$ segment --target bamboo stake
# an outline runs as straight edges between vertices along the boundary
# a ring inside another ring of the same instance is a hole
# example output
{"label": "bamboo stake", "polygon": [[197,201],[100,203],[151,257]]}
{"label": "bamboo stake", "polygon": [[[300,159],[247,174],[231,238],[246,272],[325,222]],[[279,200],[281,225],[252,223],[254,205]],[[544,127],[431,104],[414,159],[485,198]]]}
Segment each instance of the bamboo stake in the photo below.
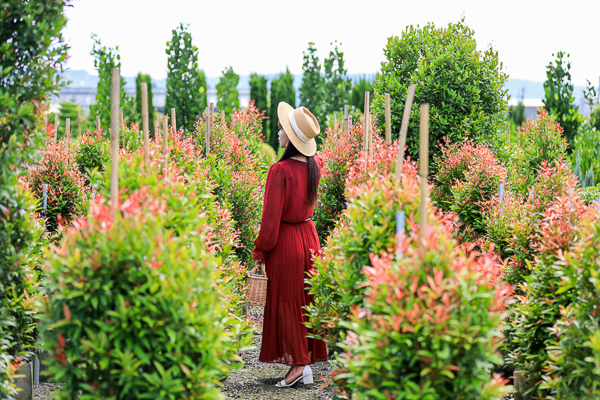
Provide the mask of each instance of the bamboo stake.
{"label": "bamboo stake", "polygon": [[125,128],[123,115],[123,111],[121,108],[120,113],[120,126],[121,132],[122,148],[124,151],[125,147]]}
{"label": "bamboo stake", "polygon": [[58,114],[55,114],[54,123],[54,139],[55,145],[58,141],[58,133],[59,119]]}
{"label": "bamboo stake", "polygon": [[81,137],[81,113],[82,112],[78,111],[77,119],[78,123],[78,137]]}
{"label": "bamboo stake", "polygon": [[404,155],[406,143],[406,138],[407,134],[408,124],[412,107],[413,99],[415,91],[415,85],[411,84],[408,88],[407,93],[400,132],[399,137],[399,141],[397,157],[396,174],[396,178],[400,180],[404,159]]}
{"label": "bamboo stake", "polygon": [[350,106],[346,105],[344,107],[344,131],[346,131],[347,132],[349,128],[348,120],[349,114],[349,107]]}
{"label": "bamboo stake", "polygon": [[163,144],[162,142],[163,148],[163,176],[166,176],[168,164],[168,129],[169,131],[168,122],[168,116],[164,116],[163,121]]}
{"label": "bamboo stake", "polygon": [[148,90],[146,81],[141,83],[142,119],[143,138],[144,144],[144,160],[147,165],[149,156],[149,123],[148,100]]}
{"label": "bamboo stake", "polygon": [[363,140],[363,151],[367,153],[368,153],[369,141],[368,134],[369,132],[368,127],[369,121],[368,123],[369,116],[368,118],[369,112],[369,100],[370,94],[367,90],[365,93],[364,104],[364,113]]}
{"label": "bamboo stake", "polygon": [[[120,71],[118,68],[114,68],[112,72],[112,89],[111,112],[111,178],[110,183],[111,201],[111,205],[114,215],[116,224],[116,218],[118,207],[119,177],[119,136],[119,122],[118,118],[120,105]],[[97,122],[99,125],[99,115],[97,118]]]}
{"label": "bamboo stake", "polygon": [[66,118],[65,133],[65,140],[67,151],[69,148],[70,128],[70,118]]}
{"label": "bamboo stake", "polygon": [[176,110],[175,108],[171,108],[171,123],[173,136],[177,131],[176,118]]}
{"label": "bamboo stake", "polygon": [[333,134],[335,135],[337,132],[336,126],[337,124],[337,119],[335,115],[333,115]]}
{"label": "bamboo stake", "polygon": [[100,117],[98,114],[96,117],[96,129],[97,131],[101,131],[101,126]]}
{"label": "bamboo stake", "polygon": [[420,213],[419,242],[419,246],[424,247],[425,232],[427,225],[427,210],[428,186],[427,182],[428,174],[428,165],[429,159],[428,155],[429,129],[429,104],[425,103],[420,105],[420,131],[419,160],[420,190]]}
{"label": "bamboo stake", "polygon": [[209,108],[209,121],[208,128],[209,126],[206,145],[207,143],[207,155],[210,151],[210,139],[213,126],[213,117],[214,107],[214,103],[211,102]]}
{"label": "bamboo stake", "polygon": [[386,145],[391,145],[391,120],[390,99],[390,94],[386,92],[385,97],[385,129]]}
{"label": "bamboo stake", "polygon": [[225,120],[225,110],[220,110],[220,114],[221,122],[223,123]]}
{"label": "bamboo stake", "polygon": [[210,144],[209,143],[209,107],[206,107],[205,112],[205,147],[206,155],[208,155],[209,151]]}

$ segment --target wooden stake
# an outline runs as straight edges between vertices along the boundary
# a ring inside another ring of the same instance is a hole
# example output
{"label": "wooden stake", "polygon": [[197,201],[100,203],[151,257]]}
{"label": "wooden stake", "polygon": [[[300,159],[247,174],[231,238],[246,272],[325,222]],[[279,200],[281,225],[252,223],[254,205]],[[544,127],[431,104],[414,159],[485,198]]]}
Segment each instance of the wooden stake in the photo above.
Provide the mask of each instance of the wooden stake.
{"label": "wooden stake", "polygon": [[[119,119],[120,97],[120,87],[121,83],[120,78],[120,71],[118,68],[114,68],[112,72],[112,88],[111,111],[111,178],[110,182],[111,204],[116,224],[116,218],[118,207],[119,177]],[[99,124],[99,116],[97,116],[97,124]]]}
{"label": "wooden stake", "polygon": [[209,107],[206,107],[205,112],[205,147],[206,155],[210,154],[209,153],[210,148],[209,137],[209,124],[210,126],[209,119]]}
{"label": "wooden stake", "polygon": [[419,246],[425,247],[424,246],[425,231],[427,226],[427,210],[428,186],[427,182],[428,176],[428,164],[429,160],[428,153],[429,131],[429,104],[425,103],[420,105],[420,134],[419,157],[420,192],[420,213],[419,242]]}
{"label": "wooden stake", "polygon": [[367,90],[365,93],[364,104],[364,117],[363,122],[364,120],[363,133],[363,151],[367,153],[368,153],[369,141],[368,135],[369,133],[368,125],[369,123],[368,118],[369,120],[369,100],[370,94]]}
{"label": "wooden stake", "polygon": [[344,131],[346,131],[347,132],[349,128],[349,119],[348,121],[349,113],[349,107],[350,106],[346,105],[344,107]]}
{"label": "wooden stake", "polygon": [[96,129],[97,131],[101,131],[101,128],[100,117],[98,114],[96,117]]}
{"label": "wooden stake", "polygon": [[121,131],[122,147],[123,151],[125,148],[125,127],[124,122],[123,111],[121,108],[120,113],[120,127]]}
{"label": "wooden stake", "polygon": [[209,108],[209,121],[208,126],[209,130],[208,131],[206,145],[207,143],[207,155],[210,151],[210,139],[213,126],[214,103],[211,102]]}
{"label": "wooden stake", "polygon": [[220,110],[220,114],[221,122],[223,123],[225,120],[225,110]]}
{"label": "wooden stake", "polygon": [[405,104],[399,137],[399,143],[397,157],[396,174],[396,178],[400,180],[404,159],[404,155],[406,143],[406,138],[407,134],[408,124],[410,117],[415,90],[415,85],[411,84],[408,88],[407,93]]}
{"label": "wooden stake", "polygon": [[69,148],[70,130],[70,118],[66,118],[65,131],[65,140],[67,151]]}
{"label": "wooden stake", "polygon": [[171,108],[171,123],[173,136],[177,131],[176,118],[176,110],[175,108]]}
{"label": "wooden stake", "polygon": [[78,111],[77,119],[78,123],[78,137],[81,137],[81,113],[82,112]]}
{"label": "wooden stake", "polygon": [[390,99],[390,94],[386,92],[385,97],[385,129],[386,145],[391,145],[391,120]]}
{"label": "wooden stake", "polygon": [[335,135],[337,133],[337,129],[336,127],[337,123],[337,119],[335,115],[333,115],[333,134]]}
{"label": "wooden stake", "polygon": [[148,90],[146,82],[142,82],[141,85],[142,119],[143,138],[144,144],[144,160],[147,165],[149,158],[149,122],[148,99]]}
{"label": "wooden stake", "polygon": [[169,131],[168,116],[164,116],[163,121],[163,141],[162,146],[163,144],[163,176],[167,177],[166,176],[168,164],[168,133]]}
{"label": "wooden stake", "polygon": [[58,141],[58,133],[59,119],[58,114],[55,114],[54,117],[54,139],[55,145]]}

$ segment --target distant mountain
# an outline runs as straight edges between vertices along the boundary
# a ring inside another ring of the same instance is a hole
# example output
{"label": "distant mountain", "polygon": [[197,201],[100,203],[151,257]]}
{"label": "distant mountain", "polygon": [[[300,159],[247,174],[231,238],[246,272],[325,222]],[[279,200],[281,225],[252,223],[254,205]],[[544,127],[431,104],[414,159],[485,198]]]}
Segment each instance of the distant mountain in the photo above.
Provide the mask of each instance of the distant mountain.
{"label": "distant mountain", "polygon": [[[542,82],[537,82],[526,80],[512,78],[508,78],[507,82],[505,86],[513,99],[527,98],[544,99],[545,93]],[[70,86],[75,87],[96,87],[98,82],[98,76],[91,74],[84,70],[69,70],[64,73],[63,77],[71,82]],[[240,79],[237,88],[241,90],[250,88],[249,84],[250,76],[246,75],[240,75]],[[575,102],[578,104],[584,90],[584,86],[574,86],[574,92]],[[221,77],[207,77],[207,84],[209,88],[215,88]],[[374,81],[376,74],[350,74],[349,76],[354,80],[358,79],[364,76]],[[156,88],[166,88],[166,79],[156,79],[152,81]],[[302,75],[294,75],[294,86],[297,90],[301,87]],[[126,87],[135,87],[135,77],[124,77],[126,81]],[[266,77],[270,80],[278,74],[267,74]]]}

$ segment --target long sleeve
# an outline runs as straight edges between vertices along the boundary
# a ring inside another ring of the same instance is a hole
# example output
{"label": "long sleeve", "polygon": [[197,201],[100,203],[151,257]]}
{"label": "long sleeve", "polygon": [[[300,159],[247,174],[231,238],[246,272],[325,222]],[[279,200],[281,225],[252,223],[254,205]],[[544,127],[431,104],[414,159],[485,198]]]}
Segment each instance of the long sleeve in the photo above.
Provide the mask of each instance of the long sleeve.
{"label": "long sleeve", "polygon": [[285,194],[285,174],[283,168],[276,163],[271,168],[268,174],[265,193],[260,232],[254,243],[255,247],[253,254],[253,258],[264,262],[266,259],[266,254],[274,248],[277,243]]}

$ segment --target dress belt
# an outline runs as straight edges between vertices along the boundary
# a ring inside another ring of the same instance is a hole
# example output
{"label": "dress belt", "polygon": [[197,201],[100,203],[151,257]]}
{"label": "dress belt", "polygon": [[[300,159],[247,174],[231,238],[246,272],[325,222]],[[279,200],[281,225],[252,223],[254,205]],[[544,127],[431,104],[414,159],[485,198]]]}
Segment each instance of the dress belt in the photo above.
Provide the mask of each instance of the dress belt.
{"label": "dress belt", "polygon": [[296,224],[301,224],[307,222],[311,220],[311,218],[309,218],[304,221],[296,222],[292,222],[282,221],[283,223],[295,225]]}

